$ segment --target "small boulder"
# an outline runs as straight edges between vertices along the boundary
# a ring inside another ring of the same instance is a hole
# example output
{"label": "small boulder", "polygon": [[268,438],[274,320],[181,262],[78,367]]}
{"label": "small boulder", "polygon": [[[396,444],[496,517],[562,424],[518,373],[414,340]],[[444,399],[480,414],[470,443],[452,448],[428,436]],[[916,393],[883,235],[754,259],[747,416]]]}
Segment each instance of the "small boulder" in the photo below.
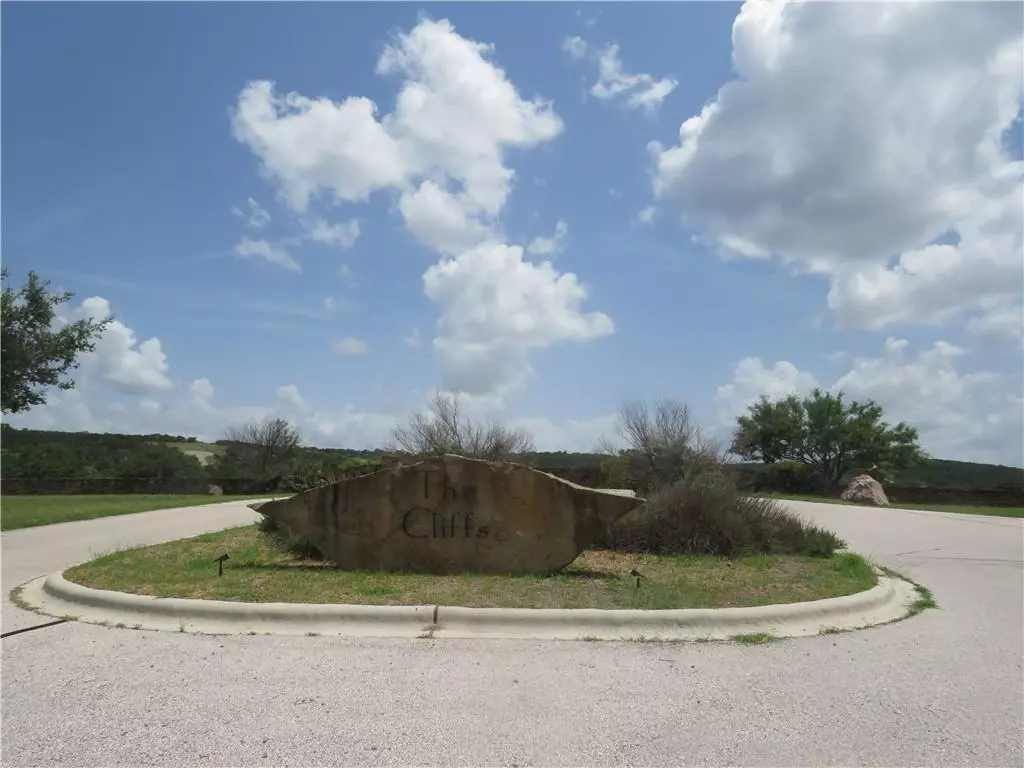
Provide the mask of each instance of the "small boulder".
{"label": "small boulder", "polygon": [[845,501],[869,503],[879,506],[889,506],[889,501],[881,484],[869,475],[863,474],[853,478],[846,489],[842,493],[840,498]]}
{"label": "small boulder", "polygon": [[208,495],[223,495],[224,492],[221,486],[217,485],[209,485],[208,490]]}

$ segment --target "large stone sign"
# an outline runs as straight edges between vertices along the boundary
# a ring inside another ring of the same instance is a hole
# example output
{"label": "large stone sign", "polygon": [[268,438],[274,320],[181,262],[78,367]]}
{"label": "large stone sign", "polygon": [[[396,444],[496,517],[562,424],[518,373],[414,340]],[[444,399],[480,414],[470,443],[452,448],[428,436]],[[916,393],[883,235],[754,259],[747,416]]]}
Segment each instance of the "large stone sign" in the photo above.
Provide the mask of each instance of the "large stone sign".
{"label": "large stone sign", "polygon": [[344,569],[395,570],[436,573],[479,572],[502,573],[552,573],[569,564],[614,521],[643,502],[639,498],[580,486],[522,465],[490,462],[447,455],[404,466],[393,467],[305,492],[288,499],[257,504],[252,507],[310,541],[333,563]]}

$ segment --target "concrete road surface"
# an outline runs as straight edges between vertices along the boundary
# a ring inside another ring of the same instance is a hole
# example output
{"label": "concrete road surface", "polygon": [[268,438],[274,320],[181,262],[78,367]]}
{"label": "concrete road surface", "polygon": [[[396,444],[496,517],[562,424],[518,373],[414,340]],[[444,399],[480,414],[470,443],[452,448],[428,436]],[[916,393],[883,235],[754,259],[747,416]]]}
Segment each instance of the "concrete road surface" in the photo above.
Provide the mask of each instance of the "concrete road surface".
{"label": "concrete road surface", "polygon": [[[784,640],[766,646],[492,641],[353,640],[318,637],[212,637],[113,629],[70,623],[8,637],[2,640],[2,765],[120,766],[511,765],[1021,766],[1024,725],[1024,572],[1024,525],[1021,520],[790,502],[800,513],[838,531],[852,547],[932,588],[941,608],[900,623],[837,636]],[[188,535],[250,520],[251,512],[239,504],[163,511],[3,533],[3,589],[116,547]],[[40,621],[4,603],[4,631]]]}

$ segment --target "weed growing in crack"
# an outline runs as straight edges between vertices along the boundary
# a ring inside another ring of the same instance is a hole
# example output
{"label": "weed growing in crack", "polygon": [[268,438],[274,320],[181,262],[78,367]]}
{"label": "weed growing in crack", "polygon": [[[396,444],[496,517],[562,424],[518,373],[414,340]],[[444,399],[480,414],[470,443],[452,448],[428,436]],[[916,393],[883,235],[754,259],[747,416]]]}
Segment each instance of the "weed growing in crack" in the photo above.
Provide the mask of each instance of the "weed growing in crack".
{"label": "weed growing in crack", "polygon": [[729,639],[734,642],[749,645],[756,645],[765,644],[777,639],[773,634],[762,632],[750,633],[732,635]]}

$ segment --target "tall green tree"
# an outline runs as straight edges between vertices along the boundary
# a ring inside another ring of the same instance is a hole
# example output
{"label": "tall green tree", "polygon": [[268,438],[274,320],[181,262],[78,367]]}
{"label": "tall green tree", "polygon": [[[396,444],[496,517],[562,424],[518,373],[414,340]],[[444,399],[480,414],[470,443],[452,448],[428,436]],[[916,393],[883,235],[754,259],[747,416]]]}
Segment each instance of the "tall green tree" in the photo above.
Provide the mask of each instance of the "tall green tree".
{"label": "tall green tree", "polygon": [[0,407],[3,413],[19,413],[46,402],[46,390],[52,387],[64,390],[73,389],[74,381],[67,374],[78,366],[78,355],[94,350],[96,341],[110,320],[81,319],[55,328],[56,308],[73,298],[71,292],[51,293],[47,290],[49,283],[40,279],[35,272],[30,272],[24,286],[16,290],[8,284],[8,273],[5,267],[0,272],[0,279],[4,283],[0,303],[0,334],[2,338],[0,349],[0,380],[2,387]]}
{"label": "tall green tree", "polygon": [[872,401],[844,402],[844,393],[831,394],[816,388],[809,396],[801,398],[794,395],[774,401],[764,396],[739,418],[730,451],[746,459],[771,464],[782,461],[795,461],[810,467],[834,489],[848,471],[890,470],[903,469],[923,461],[926,457],[919,445],[917,430],[903,422],[891,425],[884,421],[882,408]]}

